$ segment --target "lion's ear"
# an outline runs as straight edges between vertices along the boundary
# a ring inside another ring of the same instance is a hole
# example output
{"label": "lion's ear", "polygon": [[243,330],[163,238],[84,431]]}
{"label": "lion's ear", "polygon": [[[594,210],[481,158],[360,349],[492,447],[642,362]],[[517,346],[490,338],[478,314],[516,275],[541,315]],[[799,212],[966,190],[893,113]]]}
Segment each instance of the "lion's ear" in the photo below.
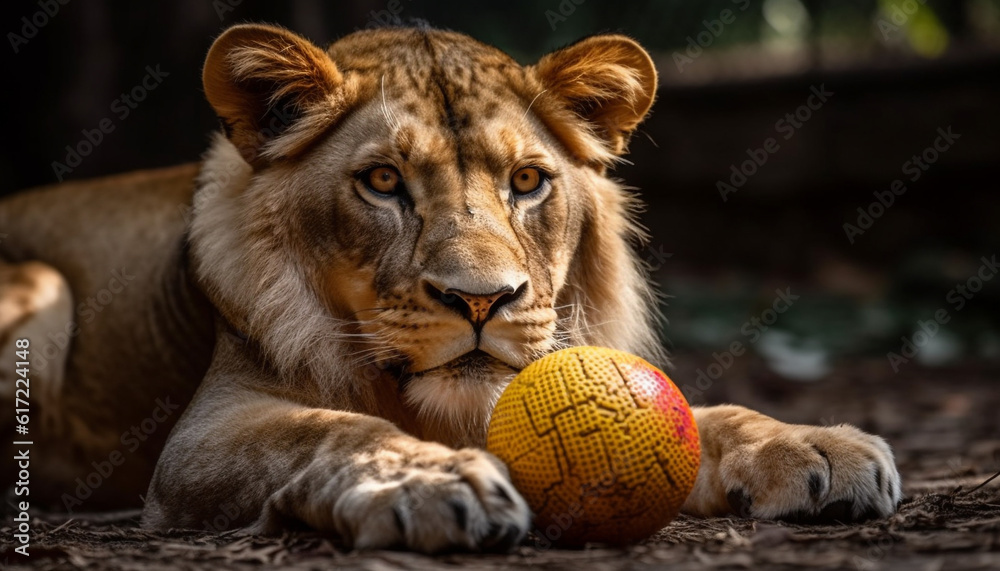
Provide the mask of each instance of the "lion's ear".
{"label": "lion's ear", "polygon": [[588,122],[604,140],[608,150],[615,155],[621,155],[624,151],[630,135],[646,116],[654,100],[657,86],[657,73],[652,59],[640,45],[630,38],[619,35],[600,35],[590,37],[543,57],[534,67],[538,78],[546,90],[554,94],[574,113]]}
{"label": "lion's ear", "polygon": [[257,166],[261,160],[293,155],[303,148],[341,112],[343,105],[338,88],[343,82],[342,76],[326,53],[302,37],[281,28],[263,25],[237,25],[226,30],[212,45],[206,59],[203,72],[203,83],[207,99],[223,122],[226,134],[250,164]]}

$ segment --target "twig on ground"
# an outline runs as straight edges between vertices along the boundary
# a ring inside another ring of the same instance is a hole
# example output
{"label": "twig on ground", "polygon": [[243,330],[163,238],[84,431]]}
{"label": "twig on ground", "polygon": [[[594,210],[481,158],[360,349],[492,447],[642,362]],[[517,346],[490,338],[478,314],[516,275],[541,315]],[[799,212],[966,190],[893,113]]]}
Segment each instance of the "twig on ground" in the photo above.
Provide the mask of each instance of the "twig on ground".
{"label": "twig on ground", "polygon": [[960,495],[967,495],[972,493],[982,488],[988,484],[993,480],[1000,476],[1000,471],[999,471],[980,484],[966,492],[964,492]]}

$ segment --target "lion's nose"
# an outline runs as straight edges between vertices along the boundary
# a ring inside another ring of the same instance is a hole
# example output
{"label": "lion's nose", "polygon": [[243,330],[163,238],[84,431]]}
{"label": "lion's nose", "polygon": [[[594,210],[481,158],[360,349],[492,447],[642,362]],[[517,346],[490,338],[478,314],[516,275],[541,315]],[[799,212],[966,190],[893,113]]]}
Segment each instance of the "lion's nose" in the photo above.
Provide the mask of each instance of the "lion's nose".
{"label": "lion's nose", "polygon": [[427,281],[426,286],[428,295],[442,304],[457,311],[470,321],[477,330],[483,326],[501,307],[514,301],[523,293],[524,283],[516,288],[509,285],[487,294],[471,293],[455,288],[442,288]]}

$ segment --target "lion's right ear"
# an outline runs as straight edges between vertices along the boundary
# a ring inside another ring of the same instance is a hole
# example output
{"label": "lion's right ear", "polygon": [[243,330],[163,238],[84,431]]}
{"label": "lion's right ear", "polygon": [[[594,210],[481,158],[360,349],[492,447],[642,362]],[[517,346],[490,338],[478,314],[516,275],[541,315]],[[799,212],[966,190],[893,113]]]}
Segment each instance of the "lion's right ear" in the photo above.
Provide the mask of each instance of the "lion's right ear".
{"label": "lion's right ear", "polygon": [[239,150],[247,162],[256,167],[266,160],[292,156],[303,149],[341,114],[345,105],[339,89],[343,82],[342,76],[326,53],[305,39],[285,29],[264,25],[238,25],[230,28],[217,38],[208,53],[203,70],[203,84],[207,99],[223,122],[227,136]]}

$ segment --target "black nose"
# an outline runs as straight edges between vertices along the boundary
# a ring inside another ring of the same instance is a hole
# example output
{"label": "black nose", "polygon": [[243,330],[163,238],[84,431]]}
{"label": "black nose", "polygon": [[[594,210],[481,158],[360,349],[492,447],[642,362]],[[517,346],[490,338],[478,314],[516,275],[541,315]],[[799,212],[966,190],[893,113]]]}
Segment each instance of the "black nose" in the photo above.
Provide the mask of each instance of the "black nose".
{"label": "black nose", "polygon": [[428,282],[426,288],[428,296],[444,305],[457,311],[470,321],[478,331],[501,307],[514,301],[523,293],[524,284],[517,288],[507,286],[491,293],[483,294],[475,294],[452,288],[442,289]]}

